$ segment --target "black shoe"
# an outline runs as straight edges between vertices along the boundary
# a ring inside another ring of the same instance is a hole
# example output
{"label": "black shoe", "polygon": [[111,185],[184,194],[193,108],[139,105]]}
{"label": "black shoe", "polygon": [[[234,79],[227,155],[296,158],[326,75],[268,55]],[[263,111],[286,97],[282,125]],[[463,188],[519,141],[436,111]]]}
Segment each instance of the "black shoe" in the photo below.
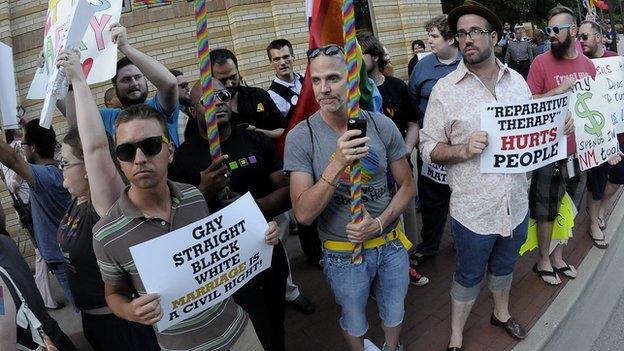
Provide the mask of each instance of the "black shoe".
{"label": "black shoe", "polygon": [[521,340],[526,338],[527,334],[523,327],[512,317],[511,317],[505,322],[500,321],[493,313],[491,317],[490,323],[494,326],[500,327],[504,329],[511,336],[517,339]]}
{"label": "black shoe", "polygon": [[309,315],[315,312],[315,307],[312,302],[301,294],[294,300],[287,302],[290,304],[298,310],[303,313]]}
{"label": "black shoe", "polygon": [[448,346],[447,351],[461,351],[461,348],[459,347],[449,347]]}

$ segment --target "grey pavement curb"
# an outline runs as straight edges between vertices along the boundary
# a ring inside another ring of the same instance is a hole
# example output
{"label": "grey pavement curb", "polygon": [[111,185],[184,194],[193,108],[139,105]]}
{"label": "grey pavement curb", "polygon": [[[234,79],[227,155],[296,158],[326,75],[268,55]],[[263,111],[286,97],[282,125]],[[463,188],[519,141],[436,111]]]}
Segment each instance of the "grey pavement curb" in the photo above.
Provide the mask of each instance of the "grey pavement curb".
{"label": "grey pavement curb", "polygon": [[[568,282],[560,292],[546,311],[535,324],[531,329],[526,339],[516,345],[512,351],[533,351],[542,350],[548,343],[557,330],[558,326],[562,324],[568,316],[568,313],[582,295],[588,284],[599,267],[606,252],[593,246],[583,260],[581,265],[577,269],[577,278]],[[612,245],[614,240],[621,240],[614,235],[624,218],[624,196],[619,192],[615,195],[617,198],[613,210],[609,218],[608,227],[605,231],[605,235]]]}

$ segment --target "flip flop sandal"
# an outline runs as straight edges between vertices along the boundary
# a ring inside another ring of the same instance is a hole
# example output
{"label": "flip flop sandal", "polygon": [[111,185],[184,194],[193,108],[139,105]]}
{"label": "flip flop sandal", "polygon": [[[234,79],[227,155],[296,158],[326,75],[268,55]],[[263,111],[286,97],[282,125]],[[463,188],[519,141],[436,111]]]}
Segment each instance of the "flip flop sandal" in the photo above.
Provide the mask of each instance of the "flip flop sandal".
{"label": "flip flop sandal", "polygon": [[562,267],[555,267],[553,266],[554,271],[555,271],[560,274],[571,280],[575,279],[576,277],[577,276],[573,276],[565,272],[572,272],[572,270],[570,266],[566,263],[566,265]]}
{"label": "flip flop sandal", "polygon": [[597,239],[593,237],[590,231],[587,231],[588,234],[593,243],[593,245],[599,249],[604,250],[608,248],[609,246],[609,244],[605,242],[605,238],[601,239]]}
{"label": "flip flop sandal", "polygon": [[601,217],[597,217],[599,223],[599,227],[601,230],[605,230],[607,228],[607,224]]}
{"label": "flip flop sandal", "polygon": [[557,274],[553,271],[549,271],[539,270],[537,263],[533,266],[533,271],[538,275],[543,282],[551,286],[557,286],[561,284],[561,282],[554,284],[552,284],[543,279],[545,278],[543,277],[554,277],[556,280]]}

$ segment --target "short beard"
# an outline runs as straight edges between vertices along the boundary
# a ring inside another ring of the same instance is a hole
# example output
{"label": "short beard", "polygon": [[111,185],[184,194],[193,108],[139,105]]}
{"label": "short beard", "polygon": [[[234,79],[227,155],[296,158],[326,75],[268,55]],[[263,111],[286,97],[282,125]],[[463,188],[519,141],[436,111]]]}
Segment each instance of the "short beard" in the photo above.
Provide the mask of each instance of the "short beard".
{"label": "short beard", "polygon": [[189,97],[179,97],[179,104],[185,107],[189,107],[193,106],[192,99]]}
{"label": "short beard", "polygon": [[471,64],[478,64],[483,62],[490,58],[492,55],[492,48],[488,46],[487,50],[481,53],[475,58],[473,58],[469,59],[468,56],[464,56],[466,63]]}
{"label": "short beard", "polygon": [[121,94],[119,91],[116,91],[118,99],[120,101],[124,108],[126,108],[130,106],[139,104],[143,104],[147,98],[148,93],[145,89],[145,91],[141,90],[141,94],[138,98],[134,99],[130,98],[126,95]]}
{"label": "short beard", "polygon": [[573,44],[572,40],[572,36],[568,33],[568,35],[565,41],[561,42],[555,43],[551,41],[551,51],[553,56],[558,59],[564,59],[568,51]]}

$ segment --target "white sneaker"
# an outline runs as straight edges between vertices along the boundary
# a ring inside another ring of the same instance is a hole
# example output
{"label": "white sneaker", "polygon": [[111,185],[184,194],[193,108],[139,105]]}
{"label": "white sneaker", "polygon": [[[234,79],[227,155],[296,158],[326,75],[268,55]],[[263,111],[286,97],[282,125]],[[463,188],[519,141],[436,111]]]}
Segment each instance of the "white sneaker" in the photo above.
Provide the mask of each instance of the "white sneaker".
{"label": "white sneaker", "polygon": [[381,351],[376,345],[369,340],[368,339],[364,339],[364,351]]}

